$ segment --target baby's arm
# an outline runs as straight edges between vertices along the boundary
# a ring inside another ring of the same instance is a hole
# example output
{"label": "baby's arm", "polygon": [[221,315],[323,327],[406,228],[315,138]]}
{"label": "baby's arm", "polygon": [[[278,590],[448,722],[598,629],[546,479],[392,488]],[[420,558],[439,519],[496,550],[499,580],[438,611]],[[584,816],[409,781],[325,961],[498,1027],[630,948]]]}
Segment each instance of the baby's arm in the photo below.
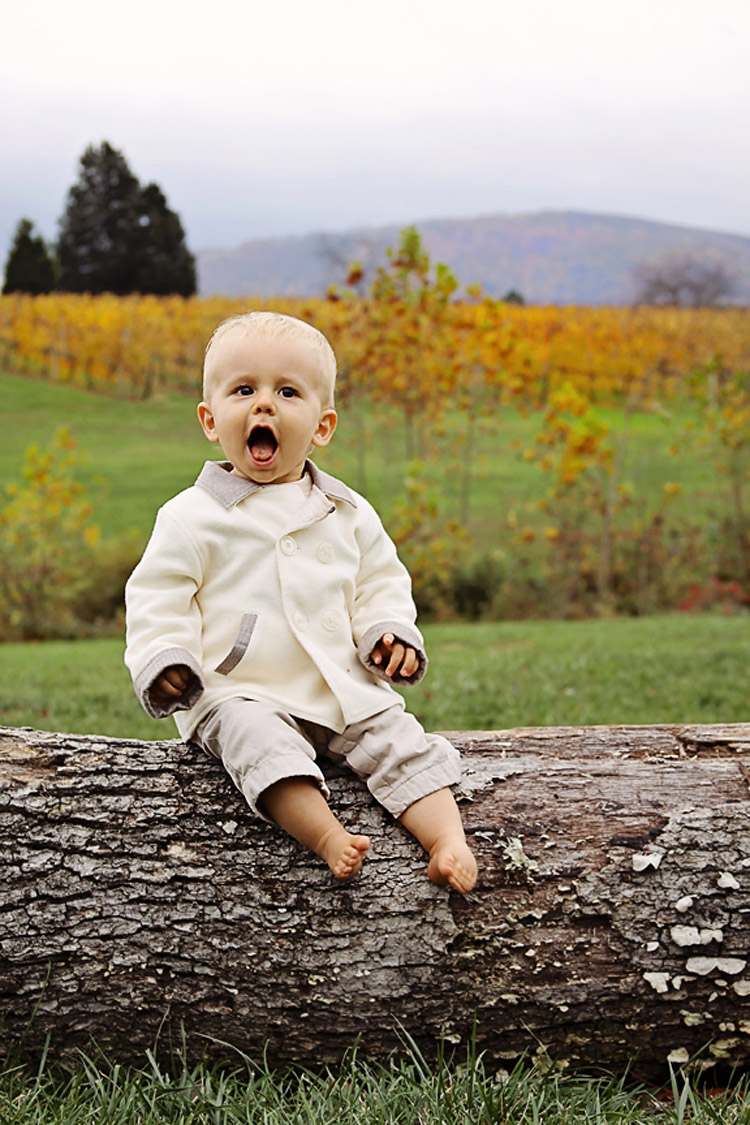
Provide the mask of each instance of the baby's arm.
{"label": "baby's arm", "polygon": [[362,527],[359,534],[361,556],[352,609],[352,634],[363,665],[375,674],[395,684],[418,684],[424,675],[427,664],[422,633],[416,628],[416,609],[412,595],[412,580],[372,507],[360,497],[357,502],[361,508]]}
{"label": "baby's arm", "polygon": [[127,640],[125,661],[132,675],[136,693],[146,712],[154,718],[162,718],[193,707],[203,691],[201,667],[201,615],[195,596],[201,581],[201,560],[196,548],[179,523],[163,509],[159,512],[149,544],[126,586],[126,608]]}
{"label": "baby's arm", "polygon": [[362,498],[358,498],[362,523],[358,537],[361,554],[351,615],[352,631],[361,661],[371,672],[394,683],[416,684],[423,678],[427,663],[423,639],[416,625],[416,610],[411,593],[411,582],[408,572],[399,559],[394,545],[385,532],[376,513]]}

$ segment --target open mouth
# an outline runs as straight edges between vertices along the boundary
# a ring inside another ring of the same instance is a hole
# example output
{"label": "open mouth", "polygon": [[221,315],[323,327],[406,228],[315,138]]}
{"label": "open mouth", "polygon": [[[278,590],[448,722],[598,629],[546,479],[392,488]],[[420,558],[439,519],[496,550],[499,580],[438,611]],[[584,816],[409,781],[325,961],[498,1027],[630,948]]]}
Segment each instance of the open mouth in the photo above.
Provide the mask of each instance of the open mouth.
{"label": "open mouth", "polygon": [[273,458],[278,447],[277,439],[271,430],[264,427],[257,427],[252,432],[248,440],[248,446],[251,456],[255,462],[261,464],[270,462]]}

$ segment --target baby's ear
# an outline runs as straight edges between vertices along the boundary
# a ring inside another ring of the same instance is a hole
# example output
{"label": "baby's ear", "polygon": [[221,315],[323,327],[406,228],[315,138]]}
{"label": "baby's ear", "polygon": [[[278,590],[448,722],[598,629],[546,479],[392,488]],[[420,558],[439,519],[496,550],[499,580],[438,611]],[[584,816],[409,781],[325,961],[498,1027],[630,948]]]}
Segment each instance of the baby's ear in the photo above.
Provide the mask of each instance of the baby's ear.
{"label": "baby's ear", "polygon": [[312,445],[321,447],[326,446],[332,439],[337,423],[337,415],[334,409],[330,408],[323,411],[321,414],[318,425],[312,440]]}
{"label": "baby's ear", "polygon": [[202,401],[197,408],[198,418],[205,435],[210,442],[217,442],[219,439],[216,431],[215,420],[209,405]]}

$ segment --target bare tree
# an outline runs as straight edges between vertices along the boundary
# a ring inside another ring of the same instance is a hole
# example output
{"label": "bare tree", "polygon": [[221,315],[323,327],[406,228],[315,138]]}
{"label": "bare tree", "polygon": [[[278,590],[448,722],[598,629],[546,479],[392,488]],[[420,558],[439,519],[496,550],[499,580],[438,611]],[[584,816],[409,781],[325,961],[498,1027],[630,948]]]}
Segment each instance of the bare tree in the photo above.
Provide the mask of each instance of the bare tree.
{"label": "bare tree", "polygon": [[382,254],[383,248],[374,238],[363,233],[341,234],[322,233],[319,237],[317,256],[327,262],[328,272],[334,285],[344,285],[355,290],[358,294],[362,294],[375,262]]}
{"label": "bare tree", "polygon": [[636,291],[635,303],[648,305],[698,307],[712,306],[723,303],[734,293],[737,283],[736,271],[731,261],[709,249],[681,250],[675,249],[660,253],[637,266],[633,274]]}

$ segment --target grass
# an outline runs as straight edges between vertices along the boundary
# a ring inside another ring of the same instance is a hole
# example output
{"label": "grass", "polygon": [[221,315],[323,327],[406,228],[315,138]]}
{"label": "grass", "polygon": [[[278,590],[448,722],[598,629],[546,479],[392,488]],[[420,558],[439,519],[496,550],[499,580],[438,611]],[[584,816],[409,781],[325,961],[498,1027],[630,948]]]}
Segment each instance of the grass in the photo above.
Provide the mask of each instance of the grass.
{"label": "grass", "polygon": [[381,1063],[360,1059],[354,1049],[336,1070],[275,1072],[267,1063],[259,1065],[246,1058],[230,1066],[163,1069],[151,1054],[142,1068],[126,1068],[82,1057],[76,1069],[41,1066],[35,1075],[8,1063],[0,1075],[0,1119],[6,1125],[94,1125],[162,1125],[344,1125],[608,1125],[615,1122],[624,1125],[738,1125],[750,1121],[747,1082],[707,1095],[690,1082],[674,1075],[671,1087],[662,1093],[612,1078],[570,1077],[542,1073],[519,1064],[510,1072],[494,1072],[471,1052],[459,1064],[442,1058],[430,1064],[413,1046],[398,1058]]}
{"label": "grass", "polygon": [[150,530],[158,505],[194,480],[211,451],[200,431],[191,400],[175,396],[146,402],[121,401],[62,385],[2,374],[0,388],[5,403],[5,436],[0,453],[0,483],[17,479],[26,447],[32,443],[47,447],[59,426],[68,426],[85,460],[77,475],[97,495],[100,480],[105,485],[104,498],[97,504],[95,517],[107,539],[137,531],[145,536]]}
{"label": "grass", "polygon": [[[5,432],[0,454],[0,484],[17,479],[26,447],[33,442],[46,447],[61,424],[69,426],[85,460],[78,477],[97,493],[97,481],[105,482],[104,497],[97,502],[95,516],[107,540],[136,531],[144,540],[151,528],[157,507],[166,499],[193,482],[205,460],[222,454],[207,443],[196,420],[195,403],[189,396],[169,395],[143,401],[118,400],[64,385],[0,373],[0,386],[5,408]],[[538,525],[546,519],[532,508],[548,486],[545,475],[534,465],[526,463],[513,448],[514,441],[529,447],[541,425],[539,417],[524,418],[515,411],[503,411],[499,426],[497,417],[480,419],[477,426],[476,468],[472,477],[468,527],[478,549],[507,546],[506,514],[516,510],[520,522]],[[705,451],[699,456],[685,446],[678,457],[668,452],[671,441],[679,444],[686,417],[665,415],[637,415],[630,421],[622,477],[634,482],[637,505],[657,504],[668,480],[681,483],[684,495],[673,502],[675,513],[706,513],[716,506],[718,482]],[[388,521],[393,499],[402,493],[405,464],[403,433],[395,417],[380,409],[343,411],[332,447],[315,452],[321,467],[344,477],[353,487],[365,492]],[[462,520],[461,460],[448,451],[456,432],[446,438],[446,456],[441,476],[435,478],[444,497],[443,516]],[[624,427],[618,411],[600,411],[615,433]]]}
{"label": "grass", "polygon": [[424,626],[431,662],[424,688],[415,690],[412,708],[432,729],[492,729],[498,727],[619,724],[742,722],[750,718],[743,667],[750,654],[750,639],[746,617],[664,615],[645,618],[621,618],[571,622],[538,622]]}
{"label": "grass", "polygon": [[[423,626],[431,665],[421,687],[404,692],[409,707],[429,729],[493,729],[520,726],[741,722],[750,719],[745,671],[750,661],[750,632],[747,617],[704,614],[557,622],[435,624]],[[0,645],[0,712],[6,725],[149,739],[175,737],[173,723],[150,720],[137,703],[122,658],[123,640],[105,639]]]}

